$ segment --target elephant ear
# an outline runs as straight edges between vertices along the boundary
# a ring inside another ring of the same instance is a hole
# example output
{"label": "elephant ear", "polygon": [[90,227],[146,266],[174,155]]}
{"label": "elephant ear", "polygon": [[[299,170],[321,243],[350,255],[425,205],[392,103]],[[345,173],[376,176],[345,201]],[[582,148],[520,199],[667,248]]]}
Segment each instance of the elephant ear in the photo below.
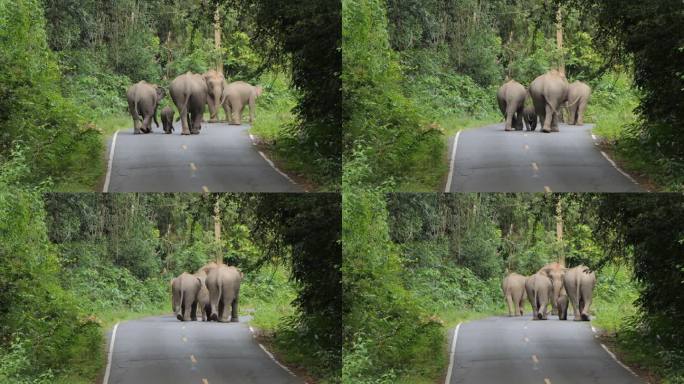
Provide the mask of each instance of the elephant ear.
{"label": "elephant ear", "polygon": [[165,97],[166,93],[166,92],[165,88],[158,86],[156,86],[155,89],[157,97],[157,101],[159,101]]}

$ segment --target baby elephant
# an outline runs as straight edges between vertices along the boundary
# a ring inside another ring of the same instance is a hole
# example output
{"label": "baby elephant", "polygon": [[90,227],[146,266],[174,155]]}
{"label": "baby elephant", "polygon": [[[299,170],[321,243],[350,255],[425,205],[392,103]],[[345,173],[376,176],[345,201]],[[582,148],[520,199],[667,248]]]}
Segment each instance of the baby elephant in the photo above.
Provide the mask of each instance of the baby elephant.
{"label": "baby elephant", "polygon": [[568,300],[568,296],[564,294],[558,297],[556,304],[556,310],[558,314],[559,318],[559,320],[567,320],[567,311],[569,302]]}
{"label": "baby elephant", "polygon": [[534,131],[536,130],[537,122],[537,116],[535,111],[534,106],[528,106],[524,108],[523,115],[523,119],[525,123],[525,126],[528,131]]}
{"label": "baby elephant", "polygon": [[161,112],[161,119],[163,127],[164,132],[167,134],[171,134],[174,130],[173,123],[174,111],[171,107],[167,106]]}

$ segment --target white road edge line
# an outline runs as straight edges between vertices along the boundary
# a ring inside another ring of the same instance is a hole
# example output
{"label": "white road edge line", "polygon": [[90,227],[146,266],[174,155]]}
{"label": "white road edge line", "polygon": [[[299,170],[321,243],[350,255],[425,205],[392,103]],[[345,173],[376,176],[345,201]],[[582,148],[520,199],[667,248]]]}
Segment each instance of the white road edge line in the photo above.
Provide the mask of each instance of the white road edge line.
{"label": "white road edge line", "polygon": [[461,131],[458,131],[454,139],[453,147],[451,155],[449,171],[448,177],[445,189],[445,193],[449,193],[450,191],[453,177],[453,173],[455,164],[455,157],[459,138]]}
{"label": "white road edge line", "polygon": [[109,351],[108,359],[105,373],[103,381],[103,384],[108,384],[108,382],[111,370],[111,364],[112,362],[114,345],[116,333],[119,323],[116,323],[114,327],[113,328]]}
{"label": "white road edge line", "polygon": [[272,168],[289,181],[292,185],[297,185],[297,183],[293,180],[286,174],[277,168],[273,162],[261,151],[257,151],[261,156]]}
{"label": "white road edge line", "polygon": [[296,377],[296,376],[292,371],[282,364],[260,343],[258,344],[260,348],[268,355],[270,359],[287,372],[294,377]]}
{"label": "white road edge line", "polygon": [[603,157],[619,172],[624,176],[630,180],[633,184],[638,185],[639,185],[639,183],[627,173],[618,167],[616,163],[603,151],[600,151]]}
{"label": "white road edge line", "polygon": [[614,353],[613,353],[602,343],[601,342],[601,347],[610,355],[612,359],[634,376],[638,378],[639,376],[632,370],[627,366],[617,359],[617,358]]}
{"label": "white road edge line", "polygon": [[114,134],[112,140],[109,156],[106,176],[104,185],[103,189],[103,193],[107,193],[108,191],[111,178],[112,167],[115,148],[117,136],[118,136],[119,130],[117,130]]}
{"label": "white road edge line", "polygon": [[445,381],[445,384],[450,384],[453,370],[453,367],[455,359],[455,352],[458,334],[460,326],[463,323],[459,323],[456,327],[455,329],[450,352],[450,359],[447,374]]}

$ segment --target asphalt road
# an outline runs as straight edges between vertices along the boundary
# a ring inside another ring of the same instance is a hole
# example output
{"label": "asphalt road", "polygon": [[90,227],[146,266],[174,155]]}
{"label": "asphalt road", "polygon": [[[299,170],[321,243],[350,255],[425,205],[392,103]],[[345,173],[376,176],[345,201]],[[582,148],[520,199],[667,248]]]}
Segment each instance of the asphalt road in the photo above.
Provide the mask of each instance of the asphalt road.
{"label": "asphalt road", "polygon": [[644,192],[638,184],[620,171],[604,156],[596,145],[591,133],[592,125],[578,126],[560,125],[560,132],[547,134],[539,131],[533,132],[523,131],[505,132],[503,123],[460,132],[457,143],[455,157],[453,155],[454,139],[450,146],[450,162],[453,166],[447,192]]}
{"label": "asphalt road", "polygon": [[203,123],[200,135],[180,136],[180,122],[175,122],[175,133],[170,135],[164,134],[162,130],[153,126],[153,133],[147,134],[133,135],[133,129],[118,132],[112,158],[110,145],[109,155],[112,159],[109,184],[105,180],[105,191],[110,192],[303,192],[302,188],[291,181],[277,170],[264,158],[253,144],[248,132],[249,125],[233,126],[223,123]]}
{"label": "asphalt road", "polygon": [[111,369],[107,384],[284,384],[303,383],[270,358],[253,337],[246,323],[188,322],[180,322],[170,315],[123,322],[119,324],[114,341]]}
{"label": "asphalt road", "polygon": [[595,337],[589,322],[559,321],[556,316],[550,316],[548,321],[531,321],[531,314],[527,314],[523,317],[494,317],[461,324],[457,335],[451,379],[448,384],[486,384],[504,383],[547,384],[634,384],[643,382],[628,371],[612,358]]}

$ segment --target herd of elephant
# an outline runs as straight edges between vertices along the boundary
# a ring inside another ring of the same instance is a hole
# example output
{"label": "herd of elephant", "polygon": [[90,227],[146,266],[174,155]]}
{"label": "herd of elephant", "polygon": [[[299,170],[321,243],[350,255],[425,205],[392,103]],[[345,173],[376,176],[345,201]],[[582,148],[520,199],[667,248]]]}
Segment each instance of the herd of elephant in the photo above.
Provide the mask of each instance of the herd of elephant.
{"label": "herd of elephant", "polygon": [[[254,121],[256,100],[263,92],[261,87],[251,85],[243,81],[227,82],[222,74],[214,70],[210,70],[203,74],[187,72],[175,78],[169,85],[169,92],[172,100],[179,112],[182,125],[182,135],[199,134],[205,108],[208,104],[210,115],[210,122],[217,122],[219,107],[223,107],[227,119],[232,124],[241,125],[243,109],[248,105],[250,110],[250,123]],[[156,115],[158,106],[166,94],[166,90],[162,86],[141,81],[128,88],[127,95],[129,110],[133,120],[135,134],[150,133],[152,120],[159,127]],[[168,134],[173,133],[173,124],[174,110],[170,107],[165,107],[161,112],[161,118],[164,132]]]}
{"label": "herd of elephant", "polygon": [[197,310],[199,310],[202,321],[238,322],[238,306],[240,285],[243,275],[241,271],[235,267],[211,262],[202,267],[193,274],[184,272],[171,281],[172,299],[172,309],[177,319],[181,321],[197,321]]}
{"label": "herd of elephant", "polygon": [[[558,127],[559,121],[562,117],[562,108],[567,108],[570,117],[568,122],[572,125],[584,125],[584,114],[591,96],[591,88],[586,84],[580,81],[569,83],[564,75],[556,70],[552,70],[532,81],[528,89],[519,83],[512,79],[501,86],[497,94],[497,100],[501,111],[505,118],[505,131],[522,130],[524,121],[527,131],[534,131],[537,127],[537,117],[542,125],[542,131],[547,133],[559,131]],[[531,99],[531,103],[526,103],[527,98]]]}
{"label": "herd of elephant", "polygon": [[533,275],[528,277],[515,273],[508,274],[504,279],[502,285],[504,295],[508,308],[509,316],[523,316],[524,301],[526,296],[532,306],[533,320],[547,320],[548,306],[551,305],[553,314],[557,313],[560,320],[567,320],[568,303],[572,305],[575,321],[588,321],[590,317],[590,308],[592,301],[593,292],[596,282],[595,273],[582,265],[572,268],[566,268],[555,262],[546,265]]}

